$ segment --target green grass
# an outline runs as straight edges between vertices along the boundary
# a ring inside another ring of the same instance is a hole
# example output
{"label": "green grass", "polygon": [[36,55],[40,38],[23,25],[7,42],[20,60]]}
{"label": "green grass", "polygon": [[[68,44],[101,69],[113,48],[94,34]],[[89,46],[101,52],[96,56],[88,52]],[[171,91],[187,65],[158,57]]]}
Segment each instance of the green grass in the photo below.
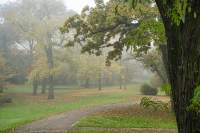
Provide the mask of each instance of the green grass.
{"label": "green grass", "polygon": [[[36,102],[26,101],[23,97],[12,95],[14,96],[13,103],[4,105],[0,107],[0,132],[5,132],[18,126],[27,123],[52,115],[59,113],[77,109],[99,105],[115,103],[124,102],[128,100],[128,98],[129,98],[135,94],[135,90],[131,87],[133,89],[127,89],[129,90],[122,92],[124,93],[101,93],[97,91],[96,94],[91,95],[87,95],[75,97],[75,100],[68,102],[63,101],[65,100],[50,101],[46,102],[46,101],[42,102],[40,101]],[[6,90],[8,92],[7,93],[27,95],[28,93],[30,96],[31,89],[23,86],[19,87],[17,87]],[[75,90],[69,89],[65,90],[62,90],[62,94],[66,92],[66,98],[65,96],[62,98],[68,99],[68,96]],[[89,90],[79,89],[81,90],[76,89],[77,92],[86,92],[95,91],[87,89]],[[47,98],[46,94],[44,97]]]}
{"label": "green grass", "polygon": [[69,131],[66,133],[117,133],[119,132],[109,131]]}
{"label": "green grass", "polygon": [[166,120],[161,118],[159,119],[152,118],[148,117],[138,116],[134,116],[130,117],[126,116],[90,116],[88,117],[83,119],[76,125],[79,127],[94,127],[111,128],[176,128],[176,123],[173,121]]}
{"label": "green grass", "polygon": [[[129,128],[143,128],[144,132],[149,132],[145,129],[147,128],[162,129],[167,129],[165,130],[171,129],[175,129],[177,128],[174,116],[174,114],[167,112],[158,111],[154,112],[155,111],[143,109],[136,105],[130,107],[120,108],[112,110],[103,111],[83,118],[69,131],[66,133],[118,133],[122,131],[123,130],[129,131]],[[113,132],[112,129],[116,129]]]}
{"label": "green grass", "polygon": [[172,129],[177,128],[175,117],[173,113],[165,111],[154,111],[150,109],[144,109],[139,106],[140,105],[131,105],[126,107],[120,108],[116,108],[112,110],[103,111],[86,117],[81,119],[75,126],[75,128],[78,127],[84,127],[103,128],[153,128]]}

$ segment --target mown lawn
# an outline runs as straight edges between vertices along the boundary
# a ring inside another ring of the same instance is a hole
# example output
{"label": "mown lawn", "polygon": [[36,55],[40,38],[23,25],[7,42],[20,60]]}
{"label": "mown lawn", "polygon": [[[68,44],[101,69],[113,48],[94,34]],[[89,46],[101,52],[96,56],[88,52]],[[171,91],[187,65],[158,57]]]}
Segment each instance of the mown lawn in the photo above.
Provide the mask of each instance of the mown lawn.
{"label": "mown lawn", "polygon": [[120,132],[108,131],[70,131],[68,132],[66,133],[118,133]]}
{"label": "mown lawn", "polygon": [[47,95],[44,95],[40,94],[37,96],[32,96],[31,93],[32,90],[29,87],[23,86],[20,87],[16,87],[6,90],[6,93],[13,97],[13,103],[9,104],[6,104],[0,107],[0,132],[5,132],[10,130],[20,125],[22,125],[26,123],[46,117],[59,113],[81,108],[94,106],[99,105],[124,102],[130,101],[133,96],[137,94],[138,94],[138,86],[132,86],[127,90],[122,90],[109,88],[102,90],[104,91],[99,91],[96,89],[75,89],[69,88],[65,89],[65,87],[62,87],[62,89],[57,90],[56,96],[56,100],[47,100]]}
{"label": "mown lawn", "polygon": [[161,119],[150,118],[152,117],[138,116],[134,116],[130,117],[126,116],[91,116],[82,120],[78,125],[80,127],[95,127],[112,128],[176,128],[176,125],[174,121],[170,121],[165,119],[159,118]]}
{"label": "mown lawn", "polygon": [[[159,111],[155,111],[143,109],[137,105],[132,106],[134,105],[123,108],[116,109],[112,110],[109,110],[97,113],[81,119],[75,126],[73,129],[80,128],[88,127],[91,128],[109,128],[121,128],[119,129],[128,128],[156,128],[161,129],[159,128],[166,129],[173,129],[177,128],[176,122],[175,119],[174,114],[170,112]],[[78,133],[91,133],[91,131],[82,131],[78,131]],[[77,131],[73,130],[68,133],[74,133]],[[98,133],[98,131],[92,131],[92,133]]]}

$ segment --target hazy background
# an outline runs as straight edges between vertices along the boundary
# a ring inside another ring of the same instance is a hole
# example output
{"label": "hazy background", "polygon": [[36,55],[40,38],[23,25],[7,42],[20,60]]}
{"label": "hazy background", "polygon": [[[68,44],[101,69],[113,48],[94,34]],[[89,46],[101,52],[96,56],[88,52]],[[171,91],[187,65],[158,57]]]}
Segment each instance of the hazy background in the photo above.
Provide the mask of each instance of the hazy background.
{"label": "hazy background", "polygon": [[[77,12],[78,13],[80,13],[82,9],[85,5],[89,5],[90,7],[94,7],[95,5],[94,0],[61,0],[64,1],[65,5],[66,5],[67,9],[71,9]],[[0,4],[5,4],[7,2],[17,1],[15,0],[0,0]],[[107,2],[110,0],[105,0],[103,1]]]}

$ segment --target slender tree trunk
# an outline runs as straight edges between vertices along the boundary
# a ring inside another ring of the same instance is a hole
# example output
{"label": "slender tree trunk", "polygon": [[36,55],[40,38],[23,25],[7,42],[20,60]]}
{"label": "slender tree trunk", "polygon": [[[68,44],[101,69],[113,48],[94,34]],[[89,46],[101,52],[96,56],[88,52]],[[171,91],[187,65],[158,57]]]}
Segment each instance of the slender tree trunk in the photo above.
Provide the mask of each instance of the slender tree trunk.
{"label": "slender tree trunk", "polygon": [[90,83],[90,79],[87,77],[85,81],[85,85],[84,86],[85,88],[89,88],[90,86],[89,81]]}
{"label": "slender tree trunk", "polygon": [[33,95],[37,95],[38,83],[39,82],[35,79],[34,79],[32,84],[33,86]]}
{"label": "slender tree trunk", "polygon": [[50,75],[49,78],[49,86],[48,99],[54,99],[54,86],[53,81],[54,83],[53,75]]}
{"label": "slender tree trunk", "polygon": [[45,94],[46,92],[46,87],[42,87],[41,94]]}
{"label": "slender tree trunk", "polygon": [[52,71],[54,67],[53,55],[53,51],[52,46],[53,45],[49,44],[48,45],[46,48],[46,53],[48,62],[49,74],[48,80],[49,80],[48,96],[48,99],[54,99],[54,77]]}
{"label": "slender tree trunk", "polygon": [[124,80],[124,89],[126,90],[127,89],[128,77],[129,70],[127,66],[125,69]]}
{"label": "slender tree trunk", "polygon": [[45,94],[46,92],[46,88],[43,88],[42,86],[41,94]]}
{"label": "slender tree trunk", "polygon": [[43,79],[42,83],[42,87],[41,94],[45,94],[46,92],[46,79]]}
{"label": "slender tree trunk", "polygon": [[162,54],[162,58],[165,72],[166,76],[167,75],[165,79],[166,79],[166,83],[169,83],[169,79],[168,81],[169,77],[168,66],[168,55],[167,51],[168,53],[167,46],[168,45],[162,44],[164,45],[160,45],[160,50]]}
{"label": "slender tree trunk", "polygon": [[[166,83],[170,84],[168,78],[169,80],[169,77],[168,66],[169,68],[168,63],[168,55],[167,51],[168,53],[167,46],[168,45],[160,45],[160,51],[161,49],[163,63],[165,68],[164,67],[165,71],[165,72],[167,76],[166,75],[167,79],[166,81],[168,81]],[[172,96],[172,95],[171,91],[169,95],[170,96],[171,110],[173,113],[174,111],[174,104]]]}
{"label": "slender tree trunk", "polygon": [[[120,82],[119,80],[120,84],[120,89],[122,89],[123,80],[122,75],[122,68],[120,68],[120,78],[119,76],[120,80],[119,78]],[[120,67],[122,67],[122,60],[120,60]]]}
{"label": "slender tree trunk", "polygon": [[32,40],[27,41],[29,42],[29,51],[30,61],[29,59],[30,63],[29,65],[31,66],[33,62],[34,58],[34,53],[33,55],[34,51],[34,40],[30,39]]}
{"label": "slender tree trunk", "polygon": [[101,91],[102,89],[102,81],[101,72],[99,73],[98,82],[98,90]]}
{"label": "slender tree trunk", "polygon": [[119,80],[120,89],[122,89],[122,84],[123,80],[122,82],[122,76],[120,74],[120,80],[119,78],[120,82]]}
{"label": "slender tree trunk", "polygon": [[127,80],[125,78],[123,82],[124,86],[125,91],[127,88]]}
{"label": "slender tree trunk", "polygon": [[0,86],[0,93],[3,93],[4,91],[4,90],[3,86]]}
{"label": "slender tree trunk", "polygon": [[103,83],[104,81],[104,85],[109,86],[110,84],[110,80],[108,76],[109,75],[106,75],[102,78],[104,79]]}
{"label": "slender tree trunk", "polygon": [[166,84],[167,82],[168,84],[168,80],[164,74],[166,74],[161,71],[163,70],[159,70],[158,66],[155,64],[154,63],[154,67],[155,71],[162,81],[162,83]]}
{"label": "slender tree trunk", "polygon": [[[166,1],[164,2],[160,0],[156,0],[157,5],[158,7],[164,23],[167,40],[168,67],[169,79],[172,89],[172,94],[174,109],[176,117],[178,128],[179,133],[200,133],[200,118],[196,113],[187,111],[187,107],[191,104],[191,99],[193,98],[195,89],[200,83],[200,24],[200,4],[199,0],[187,1],[190,5],[192,10],[191,12],[186,11],[184,22],[180,22],[180,24],[176,25],[168,14],[168,12],[174,8],[174,1]],[[194,12],[196,13],[196,17],[194,17]]]}
{"label": "slender tree trunk", "polygon": [[98,90],[101,91],[102,89],[102,65],[101,58],[99,58],[99,68],[98,72],[99,70],[98,75]]}
{"label": "slender tree trunk", "polygon": [[3,93],[4,91],[4,83],[3,82],[5,81],[0,81],[0,93]]}

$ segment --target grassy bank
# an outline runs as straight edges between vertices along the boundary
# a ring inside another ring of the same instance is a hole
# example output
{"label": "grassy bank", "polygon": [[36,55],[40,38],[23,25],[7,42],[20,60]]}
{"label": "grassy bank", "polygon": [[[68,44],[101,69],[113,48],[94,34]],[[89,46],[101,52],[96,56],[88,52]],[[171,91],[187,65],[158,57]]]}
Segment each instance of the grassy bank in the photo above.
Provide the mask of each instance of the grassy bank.
{"label": "grassy bank", "polygon": [[59,113],[77,109],[99,105],[115,103],[125,102],[130,100],[134,95],[138,93],[138,90],[136,85],[135,87],[131,86],[128,90],[121,90],[112,88],[108,88],[101,91],[99,91],[96,89],[75,89],[69,88],[65,89],[65,87],[56,91],[56,99],[54,100],[47,100],[47,96],[45,95],[40,94],[36,96],[32,96],[31,93],[32,90],[29,87],[23,86],[19,87],[16,87],[10,88],[6,91],[9,95],[13,97],[13,103],[7,104],[4,105],[0,107],[0,132],[5,132],[23,124],[46,117]]}
{"label": "grassy bank", "polygon": [[[80,130],[82,128],[83,130],[85,126],[86,130],[87,128],[94,129],[120,129],[120,131],[123,129],[139,128],[148,129],[173,129],[177,128],[176,122],[175,119],[174,114],[170,112],[159,111],[155,111],[143,109],[138,105],[134,105],[130,106],[116,109],[99,112],[97,113],[81,119],[75,126],[72,131],[68,132],[70,133],[74,133],[76,132],[76,128]],[[97,131],[93,131],[89,130],[90,131],[79,131],[77,132],[84,133],[92,133],[90,132],[98,133],[98,130]]]}

